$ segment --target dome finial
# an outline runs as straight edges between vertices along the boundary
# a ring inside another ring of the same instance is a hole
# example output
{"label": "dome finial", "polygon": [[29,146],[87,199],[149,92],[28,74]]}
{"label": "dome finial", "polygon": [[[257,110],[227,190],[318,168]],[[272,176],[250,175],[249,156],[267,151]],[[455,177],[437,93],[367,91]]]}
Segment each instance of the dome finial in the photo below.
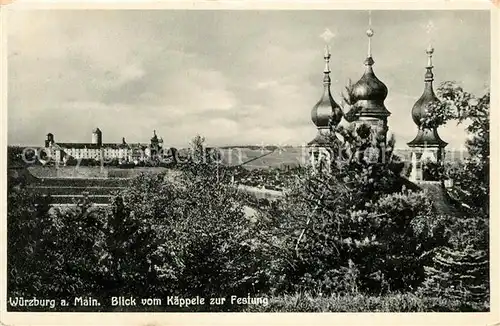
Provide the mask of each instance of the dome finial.
{"label": "dome finial", "polygon": [[324,56],[325,63],[324,74],[325,74],[324,79],[324,83],[329,85],[331,80],[330,79],[329,75],[331,71],[329,66],[329,62],[331,57],[330,48],[328,44],[329,43],[331,39],[335,37],[335,35],[330,29],[326,28],[325,31],[319,36],[325,41]]}
{"label": "dome finial", "polygon": [[[336,35],[327,28],[320,36],[325,41],[324,56],[325,64],[323,82],[323,94],[320,99],[313,108],[311,112],[311,117],[313,122],[319,130],[328,130],[332,126],[336,126],[340,121],[342,117],[342,110],[338,104],[334,100],[331,94],[331,90],[330,89],[331,83],[329,62],[331,57],[330,49],[328,42]],[[312,143],[316,143],[320,142],[318,137],[324,137],[319,134]]]}
{"label": "dome finial", "polygon": [[434,24],[430,19],[425,27],[428,38],[428,45],[426,51],[427,57],[428,55],[427,65],[426,67],[427,71],[425,75],[425,81],[428,82],[432,82],[434,77],[433,74],[432,70],[433,66],[432,58],[434,51],[434,49],[432,45],[432,39],[431,35],[435,28]]}
{"label": "dome finial", "polygon": [[331,56],[328,44],[326,44],[325,47],[324,53],[325,67],[324,72],[325,74],[329,74],[331,71],[329,65],[329,63]]}
{"label": "dome finial", "polygon": [[425,77],[424,81],[426,82],[430,82],[432,84],[434,77],[432,69],[433,69],[432,58],[434,52],[434,48],[433,47],[429,45],[426,51],[428,57],[428,61],[427,63]]}
{"label": "dome finial", "polygon": [[428,58],[427,68],[433,68],[432,60],[433,52],[434,54],[434,49],[430,43],[429,45],[426,50],[426,51]]}
{"label": "dome finial", "polygon": [[366,34],[368,37],[368,58],[370,58],[372,57],[371,40],[374,34],[374,32],[372,28],[372,23],[371,10],[369,10],[369,17],[368,30],[367,28]]}
{"label": "dome finial", "polygon": [[428,56],[428,63],[427,67],[430,68],[428,67],[432,68],[432,55],[434,51],[434,49],[432,45],[432,32],[434,31],[435,27],[432,21],[430,19],[427,24],[428,25],[425,25],[426,32],[428,36],[428,46],[426,50],[426,52]]}

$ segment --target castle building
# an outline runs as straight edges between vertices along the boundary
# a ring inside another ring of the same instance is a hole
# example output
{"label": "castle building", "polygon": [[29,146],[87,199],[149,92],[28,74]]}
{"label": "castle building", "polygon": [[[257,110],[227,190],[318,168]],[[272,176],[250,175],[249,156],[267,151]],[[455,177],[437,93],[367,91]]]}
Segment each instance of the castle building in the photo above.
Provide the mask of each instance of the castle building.
{"label": "castle building", "polygon": [[338,125],[342,118],[343,112],[339,105],[335,101],[332,96],[330,87],[331,83],[329,62],[331,55],[328,46],[325,46],[325,51],[324,56],[325,64],[323,82],[323,93],[320,99],[313,108],[311,112],[311,116],[312,122],[317,126],[317,134],[315,138],[308,143],[310,163],[316,170],[330,169],[330,161],[333,154],[330,147],[331,143],[332,130]]}
{"label": "castle building", "polygon": [[411,158],[411,170],[409,179],[412,181],[428,181],[423,173],[423,165],[426,161],[441,164],[444,158],[444,150],[447,143],[440,138],[436,127],[425,124],[422,121],[428,117],[428,107],[433,104],[440,103],[433,90],[433,82],[434,78],[432,61],[432,57],[434,50],[430,45],[426,51],[428,59],[424,81],[425,84],[423,93],[414,105],[411,112],[414,123],[418,126],[417,136],[407,144],[412,149]]}
{"label": "castle building", "polygon": [[53,133],[48,133],[45,142],[45,153],[53,160],[57,163],[65,163],[71,159],[80,160],[111,161],[116,159],[122,162],[139,162],[151,158],[151,156],[160,151],[163,140],[158,138],[155,131],[150,144],[128,144],[123,137],[121,143],[103,143],[102,138],[102,131],[98,127],[92,131],[91,143],[70,143],[56,142]]}

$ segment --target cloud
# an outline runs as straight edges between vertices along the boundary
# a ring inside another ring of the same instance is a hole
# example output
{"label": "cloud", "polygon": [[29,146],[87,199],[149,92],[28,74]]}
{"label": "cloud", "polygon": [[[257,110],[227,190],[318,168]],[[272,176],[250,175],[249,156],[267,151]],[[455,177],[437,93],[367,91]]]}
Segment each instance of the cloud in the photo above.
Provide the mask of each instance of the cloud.
{"label": "cloud", "polygon": [[[366,12],[358,11],[123,11],[10,11],[8,18],[8,139],[11,144],[42,144],[45,134],[50,131],[61,141],[87,141],[92,129],[99,125],[106,141],[118,141],[124,136],[131,142],[147,142],[154,128],[171,146],[185,146],[196,133],[204,134],[211,144],[273,143],[302,144],[312,139],[317,132],[310,119],[310,111],[323,92],[323,40],[318,36],[328,27],[337,34],[331,42],[332,95],[340,103],[340,93],[349,78],[355,82],[364,73],[363,61],[366,54]],[[412,139],[416,130],[410,115],[411,108],[423,89],[423,78],[428,38],[421,25],[432,19],[439,33],[434,34],[436,84],[446,80],[463,81],[464,88],[479,92],[489,80],[489,12],[415,11],[397,12],[381,11],[373,14],[374,29],[373,48],[376,75],[390,88],[386,104],[392,114],[389,123],[401,146]],[[454,144],[462,142],[463,127],[447,126],[440,132],[444,140]]]}

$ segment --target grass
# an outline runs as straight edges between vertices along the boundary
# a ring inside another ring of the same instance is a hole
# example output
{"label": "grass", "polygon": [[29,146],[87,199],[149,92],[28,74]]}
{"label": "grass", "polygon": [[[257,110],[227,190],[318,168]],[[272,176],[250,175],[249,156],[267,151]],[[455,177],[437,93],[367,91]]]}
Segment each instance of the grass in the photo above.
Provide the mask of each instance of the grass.
{"label": "grass", "polygon": [[[267,305],[265,300],[259,300],[260,304],[248,305],[226,304],[222,306],[208,305],[209,300],[205,298],[205,305],[198,306],[182,307],[167,305],[164,297],[160,306],[151,306],[111,307],[106,299],[100,300],[102,307],[57,307],[57,311],[78,311],[83,312],[87,311],[136,312],[163,312],[167,311],[174,312],[335,312],[339,313],[346,312],[489,312],[489,304],[469,304],[459,301],[453,301],[436,297],[421,297],[411,293],[404,294],[390,294],[382,296],[372,296],[360,294],[352,294],[340,296],[318,296],[314,297],[306,294],[285,295],[267,298]],[[48,311],[49,309],[43,308],[26,310],[17,308],[12,311]],[[227,296],[226,303],[231,302]]]}
{"label": "grass", "polygon": [[457,300],[453,301],[442,298],[434,297],[424,297],[409,293],[403,294],[390,294],[382,296],[372,296],[360,294],[356,294],[340,296],[327,296],[329,297],[318,296],[314,297],[307,294],[300,294],[271,297],[267,306],[261,305],[248,306],[245,310],[247,312],[462,312],[473,311],[480,312],[489,311],[489,306],[487,303],[481,304],[472,304]]}

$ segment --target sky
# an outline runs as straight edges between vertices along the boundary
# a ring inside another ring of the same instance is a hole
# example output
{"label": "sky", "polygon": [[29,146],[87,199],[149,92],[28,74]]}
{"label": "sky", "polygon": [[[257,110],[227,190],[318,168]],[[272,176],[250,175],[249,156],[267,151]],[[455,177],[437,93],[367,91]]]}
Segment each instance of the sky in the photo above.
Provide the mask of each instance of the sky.
{"label": "sky", "polygon": [[[184,147],[197,134],[203,135],[210,146],[237,145],[303,145],[315,137],[316,129],[311,120],[311,110],[322,94],[324,40],[320,36],[327,28],[336,35],[329,42],[332,54],[331,61],[332,94],[337,103],[341,101],[340,94],[350,78],[354,83],[362,76],[367,49],[368,12],[331,10],[290,11],[86,10],[17,10],[8,14],[8,144],[42,145],[48,131],[54,134],[56,142],[90,142],[92,129],[100,127],[104,142],[120,142],[123,136],[128,143],[148,142],[155,129],[168,146]],[[390,130],[396,137],[397,147],[402,148],[416,135],[416,127],[411,118],[411,108],[423,92],[426,60],[425,49],[431,41],[435,49],[434,58],[435,87],[443,81],[453,80],[461,83],[465,90],[481,96],[490,83],[490,11],[408,11],[372,11],[374,73],[389,89],[385,105],[392,114],[388,121]],[[464,127],[451,123],[440,129],[440,136],[454,148],[460,148],[465,138]],[[428,33],[426,26],[430,21],[434,27]]]}

